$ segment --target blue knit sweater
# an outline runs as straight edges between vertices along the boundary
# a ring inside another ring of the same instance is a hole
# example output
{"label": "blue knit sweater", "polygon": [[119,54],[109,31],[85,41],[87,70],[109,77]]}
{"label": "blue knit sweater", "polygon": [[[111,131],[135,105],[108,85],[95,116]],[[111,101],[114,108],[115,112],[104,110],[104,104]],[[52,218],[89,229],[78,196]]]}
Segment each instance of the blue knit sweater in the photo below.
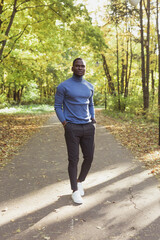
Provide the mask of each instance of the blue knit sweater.
{"label": "blue knit sweater", "polygon": [[95,118],[94,109],[93,96],[94,90],[93,85],[81,77],[78,77],[74,75],[73,76],[65,81],[58,85],[57,90],[55,97],[55,110],[58,117],[61,122],[67,121],[68,122],[76,124],[85,124],[91,122],[91,118]]}

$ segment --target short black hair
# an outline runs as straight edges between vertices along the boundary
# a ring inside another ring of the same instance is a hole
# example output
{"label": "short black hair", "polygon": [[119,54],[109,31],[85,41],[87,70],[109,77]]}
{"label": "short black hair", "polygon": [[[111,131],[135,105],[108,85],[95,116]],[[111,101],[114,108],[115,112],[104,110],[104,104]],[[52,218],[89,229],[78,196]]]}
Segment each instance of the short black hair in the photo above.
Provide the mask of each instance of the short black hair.
{"label": "short black hair", "polygon": [[73,62],[73,67],[75,63],[77,60],[84,60],[81,58],[76,58]]}

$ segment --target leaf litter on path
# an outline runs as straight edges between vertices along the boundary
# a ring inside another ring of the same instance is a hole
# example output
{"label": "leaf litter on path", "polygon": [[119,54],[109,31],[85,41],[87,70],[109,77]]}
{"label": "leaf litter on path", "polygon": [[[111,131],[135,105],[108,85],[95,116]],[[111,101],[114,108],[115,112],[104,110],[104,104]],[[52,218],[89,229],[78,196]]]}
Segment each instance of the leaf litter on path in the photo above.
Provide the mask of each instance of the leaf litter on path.
{"label": "leaf litter on path", "polygon": [[14,155],[16,155],[19,148],[21,146],[30,138],[32,134],[39,130],[40,128],[44,123],[53,114],[49,113],[51,114],[17,114],[19,115],[1,114],[0,117],[0,168],[3,168],[10,160]]}

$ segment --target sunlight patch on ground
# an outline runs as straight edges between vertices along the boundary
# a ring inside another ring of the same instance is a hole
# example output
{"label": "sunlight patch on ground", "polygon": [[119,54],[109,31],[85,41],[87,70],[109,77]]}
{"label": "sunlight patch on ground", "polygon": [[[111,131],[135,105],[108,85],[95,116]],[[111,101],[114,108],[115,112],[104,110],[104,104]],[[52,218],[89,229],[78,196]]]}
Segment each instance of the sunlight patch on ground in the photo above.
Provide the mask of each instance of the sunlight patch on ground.
{"label": "sunlight patch on ground", "polygon": [[147,161],[154,160],[152,161],[159,160],[160,162],[160,149],[159,151],[155,150],[157,151],[153,151],[149,153],[145,154],[144,155],[142,158],[143,160],[143,158]]}
{"label": "sunlight patch on ground", "polygon": [[8,114],[9,113],[16,113],[17,111],[17,109],[13,107],[8,108],[7,106],[6,108],[0,109],[0,113]]}
{"label": "sunlight patch on ground", "polygon": [[[14,220],[36,211],[49,205],[52,204],[57,201],[61,195],[71,194],[70,188],[68,179],[67,181],[60,182],[46,187],[38,191],[33,192],[27,195],[0,204],[0,210],[1,216],[2,218],[0,222],[0,226]],[[87,180],[86,189],[89,188],[88,189],[99,185],[110,180],[111,179],[116,177],[123,173],[127,170],[129,166],[124,164],[125,165],[123,165],[119,167],[115,165],[113,170],[110,170],[106,169],[89,175]],[[7,211],[3,211],[4,209],[8,209]]]}
{"label": "sunlight patch on ground", "polygon": [[[145,170],[143,172],[129,176],[125,178],[110,185],[102,187],[97,188],[94,192],[84,197],[84,204],[79,206],[75,206],[68,202],[68,204],[57,209],[46,216],[25,231],[18,235],[21,239],[29,233],[31,233],[40,229],[45,228],[55,223],[60,223],[68,219],[73,218],[80,214],[86,213],[100,204],[104,206],[103,215],[104,223],[106,218],[109,223],[110,227],[113,223],[116,228],[120,223],[124,225],[126,229],[132,228],[133,224],[137,231],[145,227],[153,221],[159,216],[159,212],[156,204],[159,200],[157,193],[152,194],[153,190],[153,186],[148,187],[147,185],[144,189],[144,196],[138,196],[134,199],[132,199],[132,194],[128,192],[129,187],[137,184],[141,184],[148,176]],[[95,186],[94,181],[96,174],[90,174],[89,179],[90,185],[86,184],[88,188]],[[125,198],[123,199],[119,198],[119,199],[116,198],[120,193],[121,191],[124,192]],[[100,172],[97,172],[97,177],[99,173],[103,177],[102,174],[106,175],[108,174],[108,170]],[[148,217],[148,212],[150,208],[153,210],[153,214],[149,214],[150,216]],[[124,238],[125,240],[129,239],[130,235],[129,234],[128,238],[123,231]],[[116,197],[114,202],[110,202],[109,199]],[[111,229],[107,231],[112,231],[112,227]],[[141,212],[144,210],[145,208],[145,212]],[[90,183],[93,182],[93,185]]]}
{"label": "sunlight patch on ground", "polygon": [[157,150],[155,151],[153,151],[149,153],[144,154],[140,159],[141,161],[145,163],[145,166],[149,168],[150,170],[151,168],[150,173],[151,174],[155,175],[160,176],[160,149],[159,151]]}
{"label": "sunlight patch on ground", "polygon": [[128,171],[129,170],[131,170],[131,165],[129,164],[124,164],[126,163],[122,164],[120,165],[122,166],[118,166],[117,164],[112,165],[112,169],[104,169],[104,170],[93,173],[88,176],[85,184],[85,188],[87,189],[98,186],[106,182],[107,183],[108,181],[113,179]]}
{"label": "sunlight patch on ground", "polygon": [[27,106],[23,105],[12,107],[7,107],[0,109],[0,114],[13,114],[18,113],[23,114],[24,112],[24,114],[28,113],[26,114],[39,113],[45,113],[45,112],[49,113],[54,111],[54,107],[50,105],[45,105],[47,104],[43,105],[42,104],[40,105],[31,105]]}
{"label": "sunlight patch on ground", "polygon": [[25,125],[21,125],[17,126],[19,125],[13,127],[12,129],[16,129],[14,130],[21,129],[33,129],[37,128],[38,129],[47,128],[51,128],[58,125],[61,125],[61,123],[53,123],[55,124],[46,125],[38,126],[31,124],[33,125],[29,125],[23,126]]}
{"label": "sunlight patch on ground", "polygon": [[[55,210],[49,214],[32,226],[18,235],[23,239],[23,236],[33,231],[49,226],[54,223],[61,222],[76,216],[78,214],[83,214],[99,205],[104,206],[104,213],[103,211],[104,220],[108,219],[110,224],[113,224],[113,218],[114,220],[114,225],[122,223],[128,227],[132,227],[133,222],[129,220],[134,218],[134,223],[137,229],[144,227],[148,224],[153,221],[159,216],[159,212],[157,208],[157,202],[160,198],[156,191],[153,192],[153,186],[146,186],[140,191],[134,192],[134,186],[141,185],[144,181],[150,177],[147,170],[130,175],[128,171],[131,167],[130,164],[124,164],[119,167],[115,165],[113,169],[105,169],[102,171],[90,174],[87,179],[85,185],[86,196],[84,198],[84,204],[79,206],[74,206],[69,196],[71,193],[69,185],[69,181],[63,181],[46,187],[38,191],[33,192],[25,196],[0,204],[1,220],[1,226],[17,219],[44,208],[54,203]],[[63,201],[67,204],[56,209],[56,203],[60,202],[62,198],[67,200]],[[150,208],[154,211],[148,218],[148,213]],[[146,218],[145,225],[142,220],[142,218]],[[2,211],[7,207],[8,211]],[[146,214],[142,211],[145,209]]]}
{"label": "sunlight patch on ground", "polygon": [[[69,189],[68,185],[68,181],[67,180],[60,183],[57,183],[46,187],[38,191],[33,192],[24,196],[11,200],[0,203],[0,217],[1,221],[0,222],[0,226],[1,226],[12,221],[14,221],[19,218],[39,210],[57,201],[61,193],[68,194]],[[6,211],[4,210],[7,209]]]}

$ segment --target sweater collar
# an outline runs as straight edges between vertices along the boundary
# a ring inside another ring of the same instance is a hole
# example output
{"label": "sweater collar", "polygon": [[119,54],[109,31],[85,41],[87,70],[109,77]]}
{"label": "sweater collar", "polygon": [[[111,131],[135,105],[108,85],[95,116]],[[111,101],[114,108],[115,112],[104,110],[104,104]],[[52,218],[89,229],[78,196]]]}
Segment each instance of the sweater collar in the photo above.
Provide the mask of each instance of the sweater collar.
{"label": "sweater collar", "polygon": [[79,81],[79,82],[83,80],[83,76],[76,76],[74,73],[72,78],[74,79],[72,80],[78,81]]}

